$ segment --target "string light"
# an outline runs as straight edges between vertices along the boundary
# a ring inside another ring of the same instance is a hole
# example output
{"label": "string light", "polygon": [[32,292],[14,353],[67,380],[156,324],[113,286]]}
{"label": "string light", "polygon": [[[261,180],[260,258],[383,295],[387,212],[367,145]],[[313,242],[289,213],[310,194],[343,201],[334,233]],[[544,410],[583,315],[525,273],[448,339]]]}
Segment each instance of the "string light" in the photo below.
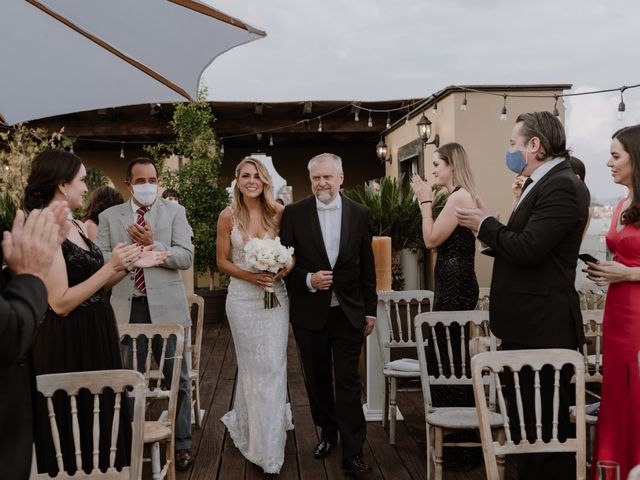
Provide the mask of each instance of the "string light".
{"label": "string light", "polygon": [[319,122],[318,127],[318,132],[322,132],[323,131],[322,124],[322,118],[320,117],[318,117]]}
{"label": "string light", "polygon": [[386,129],[389,129],[391,125],[390,115],[389,111],[387,115],[386,125]]}
{"label": "string light", "polygon": [[357,106],[355,109],[354,120],[355,122],[359,122],[359,109]]}
{"label": "string light", "polygon": [[407,114],[405,118],[405,124],[406,126],[409,122],[409,114]]}
{"label": "string light", "polygon": [[436,99],[434,105],[432,109],[432,113],[436,115],[437,115],[438,111],[437,98]]}
{"label": "string light", "polygon": [[627,87],[623,86],[620,90],[620,102],[618,106],[617,117],[618,120],[623,120],[626,108],[623,98],[623,94]]}
{"label": "string light", "polygon": [[505,93],[503,96],[503,106],[501,111],[500,120],[505,121],[507,118],[507,108],[506,106],[507,96]]}
{"label": "string light", "polygon": [[467,99],[467,93],[465,90],[464,95],[464,97],[461,104],[460,109],[462,111],[466,111],[467,109],[468,102]]}
{"label": "string light", "polygon": [[371,114],[371,111],[369,111],[369,114],[367,126],[368,126],[370,129],[373,125]]}
{"label": "string light", "polygon": [[123,159],[125,158],[124,147],[124,142],[121,142],[121,145],[120,158]]}
{"label": "string light", "polygon": [[223,156],[224,156],[224,143],[222,140],[220,143],[220,155]]}
{"label": "string light", "polygon": [[272,147],[274,146],[273,136],[271,135],[270,134],[269,141],[269,146]]}
{"label": "string light", "polygon": [[74,150],[73,144],[71,144],[69,150],[70,153],[73,154],[75,153]]}
{"label": "string light", "polygon": [[555,99],[553,113],[554,116],[559,117],[559,111],[557,107],[558,97],[558,95],[554,95]]}

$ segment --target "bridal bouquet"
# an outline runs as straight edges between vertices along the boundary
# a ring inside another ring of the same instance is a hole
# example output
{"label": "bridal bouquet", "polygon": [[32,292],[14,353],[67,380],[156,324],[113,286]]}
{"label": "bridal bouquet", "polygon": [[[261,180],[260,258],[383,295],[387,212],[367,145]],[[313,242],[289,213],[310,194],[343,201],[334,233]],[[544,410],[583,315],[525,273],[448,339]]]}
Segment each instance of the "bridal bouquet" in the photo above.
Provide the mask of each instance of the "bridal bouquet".
{"label": "bridal bouquet", "polygon": [[[244,246],[245,257],[245,261],[248,266],[258,272],[270,272],[274,274],[291,263],[294,251],[293,247],[286,247],[281,244],[279,237],[273,239],[267,239],[253,238]],[[264,309],[270,309],[280,306],[280,304],[273,290],[274,289],[266,289],[264,296]]]}

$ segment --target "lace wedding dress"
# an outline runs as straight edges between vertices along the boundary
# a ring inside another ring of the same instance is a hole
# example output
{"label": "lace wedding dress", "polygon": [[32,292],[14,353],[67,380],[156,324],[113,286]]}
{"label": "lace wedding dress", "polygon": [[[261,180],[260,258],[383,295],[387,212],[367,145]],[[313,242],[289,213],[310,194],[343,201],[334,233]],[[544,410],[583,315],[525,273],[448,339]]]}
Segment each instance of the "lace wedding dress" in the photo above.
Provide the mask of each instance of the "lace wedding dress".
{"label": "lace wedding dress", "polygon": [[[279,473],[283,463],[287,430],[293,429],[290,405],[286,401],[287,342],[288,338],[289,304],[283,281],[274,282],[274,289],[281,306],[273,309],[263,309],[264,290],[256,285],[233,277],[228,288],[226,311],[234,342],[238,368],[238,372],[233,409],[221,418],[236,446],[247,459],[262,468],[265,473]],[[246,269],[243,247],[246,242],[236,225],[231,231],[232,262],[241,268]]]}

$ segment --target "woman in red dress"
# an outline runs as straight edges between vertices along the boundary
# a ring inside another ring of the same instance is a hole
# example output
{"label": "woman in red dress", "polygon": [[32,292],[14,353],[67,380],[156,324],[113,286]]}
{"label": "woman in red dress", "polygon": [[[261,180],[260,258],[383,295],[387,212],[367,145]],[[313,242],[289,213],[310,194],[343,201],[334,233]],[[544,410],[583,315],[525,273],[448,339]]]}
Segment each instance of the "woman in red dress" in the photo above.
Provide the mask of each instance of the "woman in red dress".
{"label": "woman in red dress", "polygon": [[628,187],[629,194],[618,203],[606,239],[607,245],[613,256],[613,260],[587,264],[588,277],[600,286],[609,285],[605,305],[603,335],[603,373],[602,396],[597,425],[596,442],[592,463],[591,477],[596,478],[596,462],[605,460],[616,461],[620,466],[620,478],[627,478],[628,471],[640,462],[640,376],[637,357],[640,346],[640,125],[620,129],[613,135],[611,145],[611,157],[607,163],[615,183]]}

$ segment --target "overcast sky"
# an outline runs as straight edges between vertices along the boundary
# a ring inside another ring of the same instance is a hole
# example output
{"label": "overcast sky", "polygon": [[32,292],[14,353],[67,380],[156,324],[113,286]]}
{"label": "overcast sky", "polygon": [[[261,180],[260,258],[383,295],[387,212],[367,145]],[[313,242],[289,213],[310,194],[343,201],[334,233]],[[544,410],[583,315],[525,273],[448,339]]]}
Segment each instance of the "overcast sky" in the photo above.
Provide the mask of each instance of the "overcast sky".
{"label": "overcast sky", "polygon": [[[297,100],[376,100],[426,97],[448,85],[482,84],[571,83],[574,92],[618,87],[640,83],[640,69],[636,49],[640,35],[637,24],[640,17],[640,3],[620,0],[596,1],[590,0],[538,1],[506,0],[322,0],[204,0],[209,4],[266,32],[268,37],[227,52],[215,61],[203,77],[212,100],[278,101]],[[611,134],[621,126],[640,123],[640,92],[639,88],[625,92],[626,113],[623,122],[616,119],[620,93],[585,96],[566,100],[567,111],[566,124],[570,148],[587,164],[587,182],[595,198],[621,196],[625,190],[613,184],[606,165]]]}

